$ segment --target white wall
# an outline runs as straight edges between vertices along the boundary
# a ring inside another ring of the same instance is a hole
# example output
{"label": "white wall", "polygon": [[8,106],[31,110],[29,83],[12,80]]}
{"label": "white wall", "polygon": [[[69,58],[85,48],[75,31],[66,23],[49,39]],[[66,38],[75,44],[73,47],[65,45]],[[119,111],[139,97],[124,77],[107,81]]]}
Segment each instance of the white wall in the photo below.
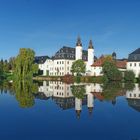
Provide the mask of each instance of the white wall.
{"label": "white wall", "polygon": [[140,62],[127,62],[127,70],[132,70],[134,72],[136,77],[138,77],[140,73]]}
{"label": "white wall", "polygon": [[103,75],[102,72],[102,67],[97,67],[99,66],[95,67],[92,67],[91,71],[92,69],[92,76],[102,76]]}
{"label": "white wall", "polygon": [[43,75],[46,76],[47,74],[47,70],[48,70],[50,74],[50,68],[53,64],[53,61],[51,59],[47,59],[44,64],[39,64],[39,69],[42,70],[43,70]]}
{"label": "white wall", "polygon": [[88,65],[91,66],[93,64],[94,60],[94,49],[90,48],[88,50]]}
{"label": "white wall", "polygon": [[76,60],[82,59],[82,46],[76,46],[76,53],[75,51],[76,55],[75,53],[76,57]]}
{"label": "white wall", "polygon": [[74,61],[75,60],[70,60],[63,59],[59,60],[54,60],[53,72],[53,76],[63,76],[67,74],[73,74],[71,72],[71,68]]}
{"label": "white wall", "polygon": [[133,99],[140,99],[140,91],[139,84],[135,84],[135,88],[132,90],[127,90],[126,93],[126,98]]}

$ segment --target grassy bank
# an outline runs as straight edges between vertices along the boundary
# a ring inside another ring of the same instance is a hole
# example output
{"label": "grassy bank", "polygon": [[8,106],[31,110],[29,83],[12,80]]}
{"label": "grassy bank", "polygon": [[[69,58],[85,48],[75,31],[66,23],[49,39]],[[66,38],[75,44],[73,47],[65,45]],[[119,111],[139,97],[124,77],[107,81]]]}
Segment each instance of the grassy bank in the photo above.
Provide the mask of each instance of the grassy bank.
{"label": "grassy bank", "polygon": [[61,81],[62,79],[62,77],[58,76],[37,76],[32,78],[34,79],[32,80],[45,81]]}
{"label": "grassy bank", "polygon": [[103,77],[99,76],[101,77],[86,76],[80,76],[82,77],[74,76],[60,76],[62,77],[58,76],[37,76],[32,78],[34,79],[32,80],[42,81],[46,80],[47,81],[60,81],[68,83],[75,83],[73,82],[81,83],[79,82],[88,83],[103,83]]}

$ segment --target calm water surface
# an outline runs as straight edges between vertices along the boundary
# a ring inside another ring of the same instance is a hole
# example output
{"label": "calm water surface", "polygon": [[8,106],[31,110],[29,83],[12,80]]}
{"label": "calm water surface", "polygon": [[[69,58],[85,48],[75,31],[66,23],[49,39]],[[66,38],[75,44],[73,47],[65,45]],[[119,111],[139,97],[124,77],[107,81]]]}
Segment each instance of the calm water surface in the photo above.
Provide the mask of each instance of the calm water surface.
{"label": "calm water surface", "polygon": [[14,140],[26,139],[33,140],[60,139],[80,139],[111,140],[140,140],[140,89],[138,84],[125,84],[113,83],[108,85],[92,84],[80,84],[70,85],[59,82],[44,82],[42,83],[36,83],[30,86],[26,85],[13,85],[13,83],[2,83],[0,87],[1,91],[0,98],[0,138],[3,140],[11,139]]}

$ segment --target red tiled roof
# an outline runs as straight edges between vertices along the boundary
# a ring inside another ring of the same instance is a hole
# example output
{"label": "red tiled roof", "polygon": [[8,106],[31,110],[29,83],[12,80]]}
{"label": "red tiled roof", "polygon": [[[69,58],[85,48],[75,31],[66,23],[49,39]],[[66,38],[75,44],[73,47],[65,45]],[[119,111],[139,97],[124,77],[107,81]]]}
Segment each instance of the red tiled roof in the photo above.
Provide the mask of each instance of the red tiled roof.
{"label": "red tiled roof", "polygon": [[[105,57],[103,56],[101,57],[95,61],[93,65],[91,66],[94,67],[102,67],[103,63],[104,63]],[[117,68],[119,68],[126,69],[126,65],[127,61],[125,60],[120,61],[122,60],[116,60],[116,64]]]}
{"label": "red tiled roof", "polygon": [[102,101],[104,100],[104,97],[103,97],[101,92],[91,92],[96,98]]}
{"label": "red tiled roof", "polygon": [[94,67],[101,67],[103,65],[105,57],[104,59],[104,56],[101,57],[95,61],[93,65],[91,66]]}
{"label": "red tiled roof", "polygon": [[126,65],[127,61],[125,60],[123,61],[116,61],[116,65],[118,69],[119,68],[126,69]]}

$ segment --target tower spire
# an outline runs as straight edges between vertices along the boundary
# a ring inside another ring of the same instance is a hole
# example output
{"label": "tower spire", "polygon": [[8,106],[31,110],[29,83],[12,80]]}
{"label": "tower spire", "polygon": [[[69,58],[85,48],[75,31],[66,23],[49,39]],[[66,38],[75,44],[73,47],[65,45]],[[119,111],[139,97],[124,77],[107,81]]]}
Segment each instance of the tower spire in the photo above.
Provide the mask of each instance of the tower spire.
{"label": "tower spire", "polygon": [[94,49],[93,44],[91,39],[89,42],[89,47],[87,48],[91,49]]}
{"label": "tower spire", "polygon": [[80,36],[78,36],[76,46],[82,46],[82,44]]}

